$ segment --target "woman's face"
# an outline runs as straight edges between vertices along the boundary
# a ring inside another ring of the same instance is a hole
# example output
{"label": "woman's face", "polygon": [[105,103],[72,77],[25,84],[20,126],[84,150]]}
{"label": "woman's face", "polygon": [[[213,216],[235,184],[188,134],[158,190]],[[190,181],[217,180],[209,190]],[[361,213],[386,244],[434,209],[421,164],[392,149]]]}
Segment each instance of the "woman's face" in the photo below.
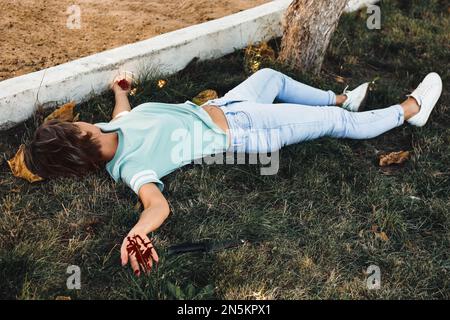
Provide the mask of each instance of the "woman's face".
{"label": "woman's face", "polygon": [[82,134],[83,135],[87,135],[85,134],[91,133],[93,139],[95,139],[99,137],[103,134],[101,130],[96,126],[90,123],[84,122],[74,122],[75,125],[78,126]]}

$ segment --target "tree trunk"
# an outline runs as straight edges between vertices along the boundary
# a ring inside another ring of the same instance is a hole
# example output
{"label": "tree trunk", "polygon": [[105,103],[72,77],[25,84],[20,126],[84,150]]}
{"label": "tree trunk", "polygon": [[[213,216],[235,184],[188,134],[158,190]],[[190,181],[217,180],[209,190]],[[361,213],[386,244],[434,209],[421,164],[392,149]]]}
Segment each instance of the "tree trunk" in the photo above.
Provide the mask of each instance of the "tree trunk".
{"label": "tree trunk", "polygon": [[304,71],[309,71],[318,74],[322,66],[323,60],[332,35],[338,25],[339,19],[345,8],[348,0],[294,0],[286,11],[283,21],[284,32],[279,60],[290,67]]}

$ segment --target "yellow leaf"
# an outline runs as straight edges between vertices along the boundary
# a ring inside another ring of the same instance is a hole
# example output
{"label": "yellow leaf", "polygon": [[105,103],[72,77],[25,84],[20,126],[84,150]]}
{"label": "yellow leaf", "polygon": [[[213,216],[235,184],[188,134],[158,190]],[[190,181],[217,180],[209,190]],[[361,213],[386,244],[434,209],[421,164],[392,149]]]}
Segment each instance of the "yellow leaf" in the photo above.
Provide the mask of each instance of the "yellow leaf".
{"label": "yellow leaf", "polygon": [[27,167],[25,163],[24,154],[25,145],[22,144],[14,157],[10,160],[8,160],[8,163],[12,172],[14,176],[19,177],[25,179],[31,183],[41,181],[44,179],[31,172]]}
{"label": "yellow leaf", "polygon": [[245,50],[245,65],[247,70],[253,72],[253,73],[259,70],[261,66],[263,61],[274,61],[276,57],[275,51],[265,42],[259,44],[253,45],[249,45]]}
{"label": "yellow leaf", "polygon": [[262,64],[258,61],[253,61],[250,66],[250,67],[253,73],[254,72],[255,72],[259,70],[261,65]]}
{"label": "yellow leaf", "polygon": [[44,123],[51,120],[56,119],[63,121],[70,121],[70,122],[74,121],[74,117],[73,110],[76,106],[75,102],[71,102],[59,107],[48,116],[45,118]]}
{"label": "yellow leaf", "polygon": [[380,233],[376,233],[376,237],[382,240],[382,241],[386,241],[385,242],[389,240],[389,238],[385,232],[378,232]]}
{"label": "yellow leaf", "polygon": [[205,90],[201,92],[195,97],[192,100],[192,102],[200,106],[210,100],[217,99],[218,97],[218,95],[216,91],[214,90],[212,90],[208,89],[210,90]]}
{"label": "yellow leaf", "polygon": [[167,81],[163,79],[159,79],[161,80],[158,80],[157,85],[159,88],[163,88],[165,85],[166,87]]}
{"label": "yellow leaf", "polygon": [[393,152],[385,155],[380,156],[379,161],[379,165],[382,167],[388,166],[394,164],[401,164],[405,162],[409,159],[410,155],[410,151],[401,151],[397,152]]}
{"label": "yellow leaf", "polygon": [[275,59],[276,55],[274,50],[269,46],[267,42],[262,42],[262,43],[255,45],[249,45],[246,49],[245,51],[247,56],[251,56],[255,58],[260,58],[269,60],[273,61]]}

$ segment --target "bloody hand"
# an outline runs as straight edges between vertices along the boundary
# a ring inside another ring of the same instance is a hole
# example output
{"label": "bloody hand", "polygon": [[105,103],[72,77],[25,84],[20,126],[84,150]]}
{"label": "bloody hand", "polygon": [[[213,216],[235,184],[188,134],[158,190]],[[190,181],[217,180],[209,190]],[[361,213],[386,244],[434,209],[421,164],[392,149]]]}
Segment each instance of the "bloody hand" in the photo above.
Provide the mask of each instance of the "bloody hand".
{"label": "bloody hand", "polygon": [[[127,244],[126,248],[127,252],[130,257],[135,257],[140,267],[147,273],[151,271],[153,263],[152,262],[155,256],[157,257],[156,252],[152,243],[151,239],[147,242],[139,235],[132,236],[127,236]],[[138,276],[139,270],[135,271]],[[158,259],[155,259],[156,264],[157,263]]]}
{"label": "bloody hand", "polygon": [[130,89],[130,85],[128,81],[124,79],[123,79],[119,81],[118,84],[121,88],[122,90],[127,91]]}

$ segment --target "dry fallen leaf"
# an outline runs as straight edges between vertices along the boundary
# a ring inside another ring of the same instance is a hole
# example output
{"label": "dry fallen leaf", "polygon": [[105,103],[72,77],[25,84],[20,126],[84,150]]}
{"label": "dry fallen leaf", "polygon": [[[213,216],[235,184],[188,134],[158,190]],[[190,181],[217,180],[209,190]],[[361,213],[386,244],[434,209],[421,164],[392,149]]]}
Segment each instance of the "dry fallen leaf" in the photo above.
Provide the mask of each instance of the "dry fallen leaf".
{"label": "dry fallen leaf", "polygon": [[65,104],[60,107],[59,107],[48,116],[45,118],[44,123],[51,120],[56,119],[58,119],[62,121],[68,121],[73,122],[77,117],[78,119],[78,115],[74,116],[73,111],[76,105],[75,102],[70,102],[66,104]]}
{"label": "dry fallen leaf", "polygon": [[167,80],[161,79],[157,81],[157,85],[160,89],[167,85]]}
{"label": "dry fallen leaf", "polygon": [[377,233],[375,234],[377,238],[381,239],[381,240],[386,242],[387,240],[388,242],[389,238],[385,232],[379,232],[381,233]]}
{"label": "dry fallen leaf", "polygon": [[269,46],[267,42],[262,42],[258,47],[259,53],[262,58],[271,60],[271,61],[275,60],[276,56],[275,51]]}
{"label": "dry fallen leaf", "polygon": [[371,230],[375,235],[375,237],[385,242],[389,240],[389,238],[386,233],[382,231],[380,233],[379,231],[379,227],[377,225],[373,225],[371,228]]}
{"label": "dry fallen leaf", "polygon": [[129,95],[131,96],[135,96],[137,92],[137,88],[133,88],[130,92]]}
{"label": "dry fallen leaf", "polygon": [[25,145],[22,144],[16,154],[12,159],[8,160],[8,163],[12,172],[14,176],[19,177],[25,179],[31,183],[41,181],[44,179],[32,173],[26,166],[24,157],[24,153]]}
{"label": "dry fallen leaf", "polygon": [[218,95],[216,91],[214,90],[205,90],[201,92],[198,95],[192,99],[192,102],[200,106],[210,100],[217,99],[218,97]]}
{"label": "dry fallen leaf", "polygon": [[401,151],[397,152],[393,152],[385,155],[380,156],[379,161],[379,165],[382,167],[388,166],[394,164],[401,164],[405,162],[409,159],[410,155],[410,151]]}
{"label": "dry fallen leaf", "polygon": [[69,296],[56,296],[55,300],[71,300],[71,297]]}

